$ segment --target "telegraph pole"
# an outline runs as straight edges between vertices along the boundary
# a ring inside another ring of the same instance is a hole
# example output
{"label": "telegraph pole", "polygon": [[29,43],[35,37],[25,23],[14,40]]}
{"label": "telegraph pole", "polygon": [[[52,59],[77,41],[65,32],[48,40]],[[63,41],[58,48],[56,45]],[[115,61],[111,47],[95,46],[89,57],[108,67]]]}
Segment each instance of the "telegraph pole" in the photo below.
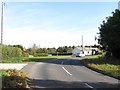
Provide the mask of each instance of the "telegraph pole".
{"label": "telegraph pole", "polygon": [[82,36],[82,52],[83,50],[83,34]]}
{"label": "telegraph pole", "polygon": [[118,8],[120,11],[120,0],[118,3]]}
{"label": "telegraph pole", "polygon": [[4,7],[4,1],[2,0],[2,5],[1,18],[1,46],[3,43],[3,19]]}

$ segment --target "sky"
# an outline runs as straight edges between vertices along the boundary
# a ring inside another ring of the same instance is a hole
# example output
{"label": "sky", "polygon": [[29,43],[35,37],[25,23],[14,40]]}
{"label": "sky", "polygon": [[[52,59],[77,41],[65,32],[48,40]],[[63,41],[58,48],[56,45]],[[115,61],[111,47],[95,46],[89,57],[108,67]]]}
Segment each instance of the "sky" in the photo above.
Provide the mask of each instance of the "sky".
{"label": "sky", "polygon": [[104,19],[105,20],[108,16],[112,15],[111,12],[118,8],[118,2],[7,2],[5,3],[4,12],[4,26],[3,39],[3,43],[9,45],[19,44],[22,45],[27,48],[31,47],[34,43],[39,46],[43,48],[44,47],[52,47],[67,46],[80,45],[82,44],[81,40],[82,41],[81,37],[83,36],[83,44],[86,45],[93,45],[98,43],[94,40],[95,36],[99,37],[98,36],[99,30],[98,28]]}

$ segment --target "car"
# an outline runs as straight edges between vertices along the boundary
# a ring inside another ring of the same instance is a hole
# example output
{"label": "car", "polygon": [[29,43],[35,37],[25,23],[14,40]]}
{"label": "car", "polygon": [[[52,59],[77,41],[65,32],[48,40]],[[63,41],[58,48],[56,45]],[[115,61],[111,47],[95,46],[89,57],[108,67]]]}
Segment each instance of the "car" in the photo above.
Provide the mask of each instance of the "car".
{"label": "car", "polygon": [[83,53],[77,53],[76,57],[82,57],[86,55]]}

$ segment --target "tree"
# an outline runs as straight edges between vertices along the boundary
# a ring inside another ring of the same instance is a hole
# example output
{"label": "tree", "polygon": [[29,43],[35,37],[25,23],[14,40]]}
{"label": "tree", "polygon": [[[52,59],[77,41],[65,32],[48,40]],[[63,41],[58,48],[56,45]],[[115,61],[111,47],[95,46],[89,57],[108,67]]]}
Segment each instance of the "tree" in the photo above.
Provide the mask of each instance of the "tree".
{"label": "tree", "polygon": [[73,49],[76,47],[73,45],[72,48]]}
{"label": "tree", "polygon": [[100,25],[99,30],[100,31],[99,36],[98,43],[102,45],[102,49],[103,49],[109,53],[109,55],[112,55],[118,58],[120,58],[120,12],[117,8],[115,11],[116,12],[112,12],[112,16],[110,16],[106,18],[106,23],[104,20],[103,23]]}
{"label": "tree", "polygon": [[30,53],[31,55],[35,55],[38,48],[35,43],[34,45],[33,43],[33,45],[30,49]]}
{"label": "tree", "polygon": [[13,47],[17,47],[21,49],[22,51],[24,49],[22,45],[13,45]]}
{"label": "tree", "polygon": [[62,53],[63,53],[63,47],[58,47],[57,50],[57,52]]}
{"label": "tree", "polygon": [[21,58],[22,56],[22,50],[20,48],[11,46],[9,45],[10,46],[4,45],[2,47],[2,57],[3,59],[16,58]]}
{"label": "tree", "polygon": [[45,48],[42,49],[43,53],[48,53],[48,50]]}
{"label": "tree", "polygon": [[56,52],[56,48],[47,48],[48,53],[55,54]]}

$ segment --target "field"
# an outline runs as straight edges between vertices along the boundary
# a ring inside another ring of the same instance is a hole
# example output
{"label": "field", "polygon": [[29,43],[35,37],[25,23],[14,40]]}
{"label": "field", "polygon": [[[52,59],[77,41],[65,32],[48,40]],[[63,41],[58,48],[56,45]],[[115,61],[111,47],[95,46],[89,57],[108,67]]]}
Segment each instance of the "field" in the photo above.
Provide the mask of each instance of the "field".
{"label": "field", "polygon": [[38,57],[26,58],[23,59],[22,62],[43,62],[49,60],[57,59],[62,58],[66,58],[71,56],[46,56],[44,57]]}
{"label": "field", "polygon": [[30,62],[43,62],[47,60],[57,59],[62,58],[66,58],[71,56],[69,55],[64,55],[60,56],[51,56],[37,57],[33,57],[27,58],[29,57],[17,58],[11,58],[3,60],[2,59],[2,63],[17,63]]}

